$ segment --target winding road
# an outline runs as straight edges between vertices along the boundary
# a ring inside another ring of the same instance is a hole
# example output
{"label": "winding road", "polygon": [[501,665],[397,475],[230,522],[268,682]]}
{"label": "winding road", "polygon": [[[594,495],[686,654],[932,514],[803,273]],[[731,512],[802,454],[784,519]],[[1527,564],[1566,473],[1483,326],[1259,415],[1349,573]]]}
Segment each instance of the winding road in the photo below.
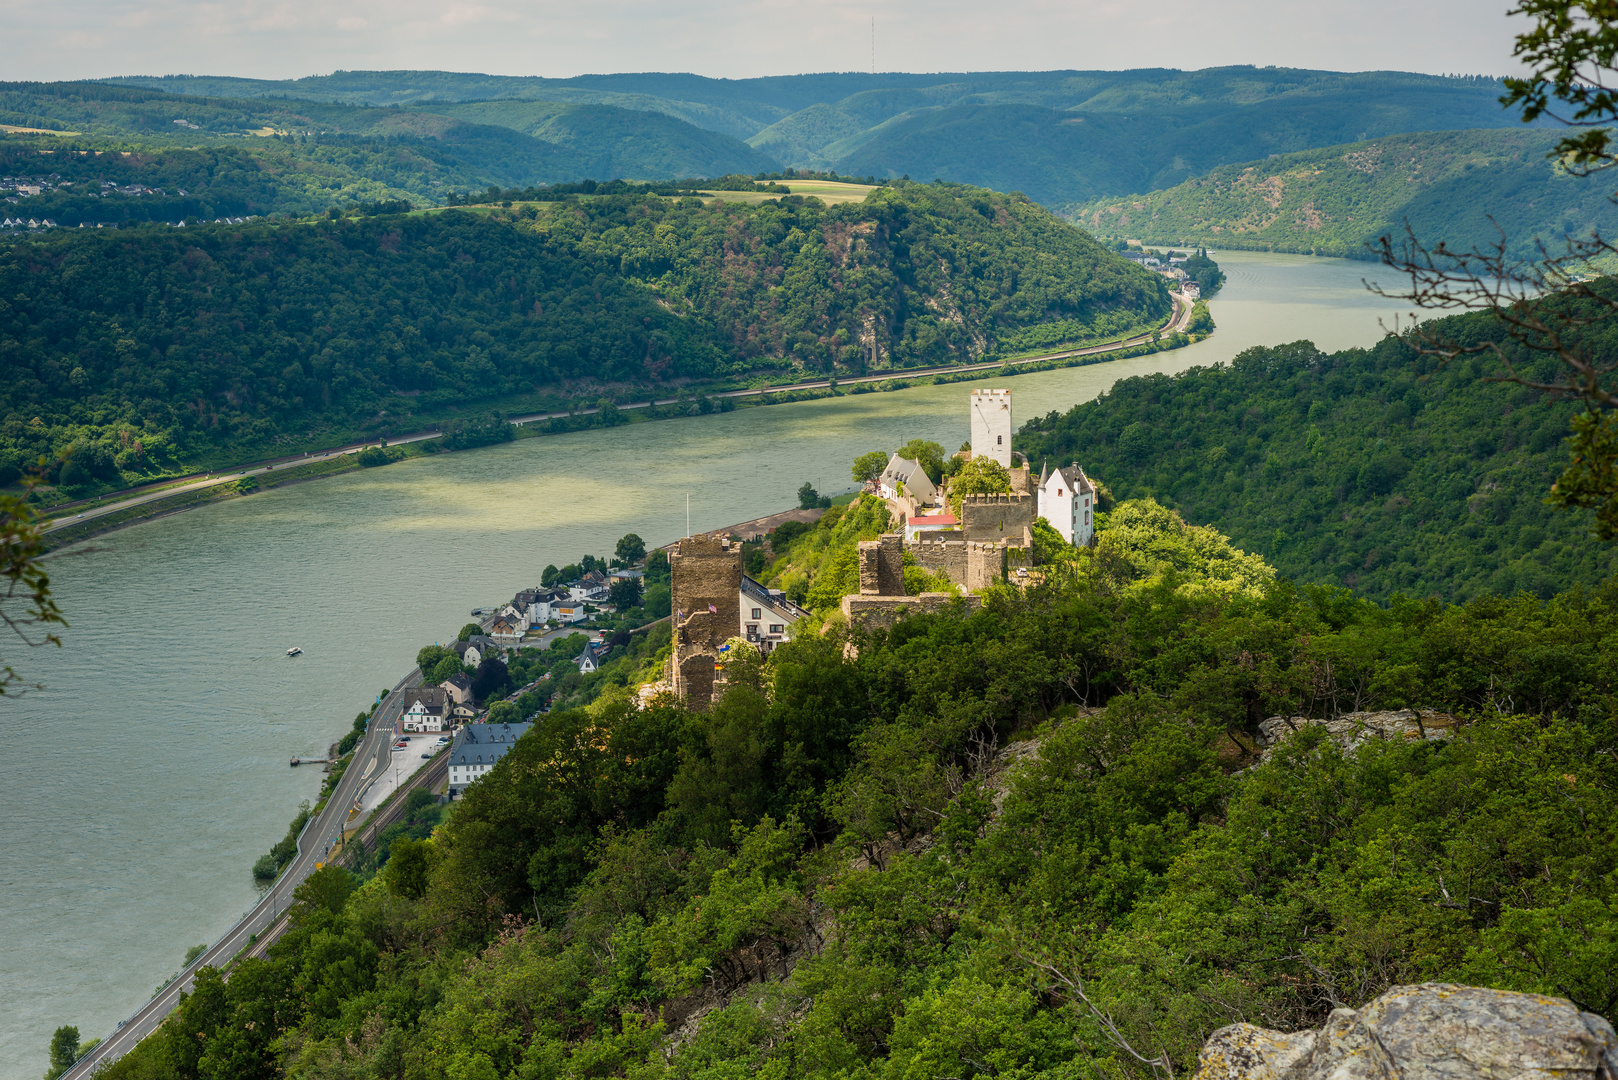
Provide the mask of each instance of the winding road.
{"label": "winding road", "polygon": [[97,1063],[122,1056],[163,1022],[178,1004],[181,993],[191,990],[197,970],[205,966],[222,967],[246,948],[257,954],[284,929],[280,924],[299,884],[326,861],[327,853],[350,822],[350,812],[361,789],[387,767],[396,724],[402,709],[402,692],[420,684],[421,672],[414,669],[394,687],[374,716],[351,763],[319,814],[306,826],[298,841],[298,853],[256,905],[227,933],[63,1076],[64,1080],[78,1080],[89,1075]]}

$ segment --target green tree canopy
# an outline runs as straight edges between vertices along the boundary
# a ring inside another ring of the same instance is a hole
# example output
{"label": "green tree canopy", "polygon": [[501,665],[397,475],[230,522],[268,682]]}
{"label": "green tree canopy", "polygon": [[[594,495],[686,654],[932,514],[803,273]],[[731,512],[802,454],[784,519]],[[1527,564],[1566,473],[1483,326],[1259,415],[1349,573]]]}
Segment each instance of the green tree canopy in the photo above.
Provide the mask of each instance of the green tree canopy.
{"label": "green tree canopy", "polygon": [[881,451],[872,451],[854,458],[852,469],[852,478],[858,483],[862,484],[874,481],[880,477],[889,459],[888,455]]}
{"label": "green tree canopy", "polygon": [[631,533],[621,538],[617,543],[615,550],[615,557],[619,564],[625,566],[631,566],[639,563],[646,557],[646,544],[637,534]]}

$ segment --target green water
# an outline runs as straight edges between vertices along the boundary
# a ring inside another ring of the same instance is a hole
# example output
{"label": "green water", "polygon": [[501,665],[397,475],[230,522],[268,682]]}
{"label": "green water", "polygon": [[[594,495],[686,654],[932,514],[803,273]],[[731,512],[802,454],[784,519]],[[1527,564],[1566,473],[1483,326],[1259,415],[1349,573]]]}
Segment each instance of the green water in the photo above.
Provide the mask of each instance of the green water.
{"label": "green water", "polygon": [[74,1023],[85,1038],[106,1033],[176,970],[188,945],[216,939],[257,897],[249,869],[319,784],[318,770],[287,768],[290,756],[317,754],[409,667],[419,646],[453,634],[471,610],[536,583],[544,565],[605,553],[629,530],[658,545],[684,534],[687,492],[695,531],[719,527],[787,508],[805,479],[830,492],[846,490],[853,456],[925,436],[953,449],[967,437],[966,393],[975,385],[1009,385],[1021,419],[1093,398],[1120,377],[1225,361],[1249,346],[1310,338],[1327,350],[1374,343],[1395,307],[1364,292],[1371,264],[1232,252],[1220,258],[1231,280],[1212,306],[1220,331],[1205,343],[1157,356],[1005,379],[849,397],[524,441],[490,449],[418,459],[235,500],[104,536],[50,560],[58,598],[71,623],[62,648],[17,657],[28,676],[49,689],[0,705],[11,754],[9,820],[0,854],[0,1017],[0,1078],[32,1080],[43,1071],[50,1031]]}

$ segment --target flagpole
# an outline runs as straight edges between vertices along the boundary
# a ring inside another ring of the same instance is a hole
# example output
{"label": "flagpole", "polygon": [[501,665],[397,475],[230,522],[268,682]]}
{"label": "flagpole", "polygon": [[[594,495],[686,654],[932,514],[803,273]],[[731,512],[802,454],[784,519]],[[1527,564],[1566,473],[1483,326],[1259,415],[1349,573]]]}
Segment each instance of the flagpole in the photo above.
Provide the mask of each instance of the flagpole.
{"label": "flagpole", "polygon": [[685,536],[689,538],[691,534],[690,527],[690,493],[686,492],[686,506],[687,528]]}

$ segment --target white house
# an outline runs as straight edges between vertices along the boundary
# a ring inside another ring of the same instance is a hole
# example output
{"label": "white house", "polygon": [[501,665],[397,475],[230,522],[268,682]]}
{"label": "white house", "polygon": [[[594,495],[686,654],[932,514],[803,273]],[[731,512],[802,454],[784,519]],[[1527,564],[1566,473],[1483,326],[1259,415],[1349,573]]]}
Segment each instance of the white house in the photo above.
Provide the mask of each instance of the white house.
{"label": "white house", "polygon": [[609,590],[609,580],[598,570],[594,570],[568,585],[569,600],[595,601],[605,600]]}
{"label": "white house", "polygon": [[1038,489],[1038,514],[1046,519],[1066,541],[1080,547],[1088,545],[1094,533],[1093,515],[1096,496],[1095,487],[1076,462],[1072,466],[1051,472],[1042,471]]}
{"label": "white house", "polygon": [[532,725],[528,723],[511,724],[468,724],[458,732],[449,749],[448,770],[448,793],[452,799],[461,794],[465,787],[489,772],[511,747]]}
{"label": "white house", "polygon": [[449,695],[444,688],[436,686],[405,690],[403,700],[404,706],[400,726],[403,731],[420,732],[440,732],[444,730],[449,711]]}
{"label": "white house", "polygon": [[788,628],[796,621],[806,616],[808,612],[787,600],[783,591],[768,589],[744,573],[741,579],[740,613],[741,621],[739,636],[756,645],[766,654],[777,644],[786,639]]}
{"label": "white house", "polygon": [[585,621],[589,616],[585,609],[587,603],[583,600],[566,599],[555,602],[552,606],[552,618],[561,623],[568,624]]}
{"label": "white house", "polygon": [[487,635],[474,635],[467,640],[454,642],[449,648],[458,654],[464,663],[475,668],[485,659],[491,656],[504,657],[504,652],[499,642]]}
{"label": "white house", "polygon": [[880,495],[887,500],[899,497],[901,485],[904,493],[920,504],[931,504],[937,496],[937,489],[918,462],[893,454],[878,481]]}
{"label": "white house", "polygon": [[1012,392],[1008,389],[984,389],[970,391],[970,428],[972,457],[990,457],[1009,470],[1012,466],[1011,453],[1012,431]]}
{"label": "white house", "polygon": [[587,674],[595,672],[601,664],[605,650],[601,649],[596,643],[587,643],[579,657],[575,659],[581,674]]}

